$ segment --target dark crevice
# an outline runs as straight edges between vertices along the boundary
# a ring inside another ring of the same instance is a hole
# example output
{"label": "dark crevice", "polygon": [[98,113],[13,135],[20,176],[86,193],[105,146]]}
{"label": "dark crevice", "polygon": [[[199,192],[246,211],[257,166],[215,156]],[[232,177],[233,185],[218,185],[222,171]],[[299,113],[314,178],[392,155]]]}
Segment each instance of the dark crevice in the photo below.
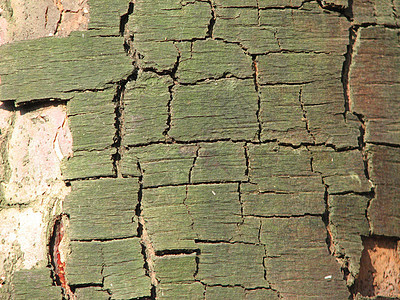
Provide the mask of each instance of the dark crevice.
{"label": "dark crevice", "polygon": [[66,105],[68,101],[72,100],[74,98],[72,97],[70,98],[65,99],[59,98],[50,98],[32,99],[28,100],[30,101],[16,103],[15,100],[5,100],[7,101],[4,101],[9,103],[13,102],[15,107],[17,107],[16,110],[20,109],[22,115],[28,112],[31,112],[41,108],[60,105]]}
{"label": "dark crevice", "polygon": [[349,28],[349,43],[347,46],[347,51],[344,56],[345,56],[345,60],[344,60],[342,69],[341,80],[343,87],[344,97],[345,101],[344,106],[344,111],[343,115],[345,120],[347,114],[350,110],[351,106],[351,102],[350,79],[350,74],[351,68],[353,61],[354,49],[357,38],[358,28],[354,26]]}
{"label": "dark crevice", "polygon": [[138,144],[134,144],[126,146],[126,152],[133,148],[148,147],[146,146],[157,145],[179,144],[186,145],[194,145],[200,143],[209,143],[224,142],[241,143],[245,143],[247,147],[248,144],[257,145],[262,145],[274,143],[282,147],[289,147],[294,149],[298,149],[304,147],[311,146],[315,146],[324,147],[332,149],[336,152],[358,151],[361,149],[358,147],[350,146],[338,147],[333,144],[325,143],[315,143],[311,142],[311,143],[304,142],[297,144],[293,144],[284,142],[280,142],[276,139],[266,140],[261,141],[263,142],[257,141],[245,140],[239,139],[241,140],[235,140],[228,138],[224,138],[220,139],[202,140],[179,141],[181,140],[167,141],[158,141]]}
{"label": "dark crevice", "polygon": [[166,127],[163,132],[164,137],[165,135],[166,141],[173,141],[173,138],[169,136],[169,132],[172,126],[172,103],[174,95],[174,87],[178,84],[177,71],[179,67],[181,57],[181,53],[179,49],[175,46],[178,52],[177,58],[175,63],[172,69],[167,71],[163,74],[165,75],[169,75],[171,78],[173,82],[170,86],[168,86],[169,95],[170,95],[167,105],[167,114],[168,114],[166,123]]}
{"label": "dark crevice", "polygon": [[193,159],[192,165],[189,171],[188,180],[189,184],[193,182],[192,181],[193,170],[196,164],[196,162],[199,156],[200,149],[201,149],[200,145],[197,144],[197,148],[195,153],[195,157]]}
{"label": "dark crevice", "polygon": [[275,214],[271,215],[267,215],[249,214],[245,214],[245,217],[255,217],[265,219],[283,219],[298,218],[313,217],[317,217],[319,218],[323,216],[322,214],[304,213],[305,214],[280,215]]}
{"label": "dark crevice", "polygon": [[115,174],[115,177],[120,178],[122,177],[121,169],[120,167],[120,163],[122,156],[123,147],[121,147],[122,143],[122,140],[124,132],[124,103],[123,99],[125,90],[126,82],[128,81],[124,81],[117,85],[116,92],[113,101],[115,104],[115,110],[114,108],[115,116],[115,121],[114,126],[116,130],[112,147],[116,148],[116,152],[112,156],[113,166],[113,170]]}
{"label": "dark crevice", "polygon": [[342,16],[346,17],[350,23],[353,19],[352,2],[354,1],[350,0],[348,2],[348,6],[340,5],[327,1],[321,0],[317,0],[317,1],[321,8],[325,9],[326,10],[336,12],[338,13]]}
{"label": "dark crevice", "polygon": [[375,189],[373,186],[369,195],[365,195],[369,198],[368,199],[365,211],[365,217],[367,221],[369,228],[369,234],[372,235],[373,233],[371,221],[370,214],[369,215],[371,204],[375,197]]}
{"label": "dark crevice", "polygon": [[212,181],[208,182],[196,182],[188,184],[189,183],[182,183],[170,184],[151,186],[144,186],[143,188],[144,190],[149,189],[161,188],[168,187],[187,186],[207,185],[228,184],[234,184],[243,183],[247,183],[247,181]]}
{"label": "dark crevice", "polygon": [[380,142],[368,141],[370,142],[366,142],[366,144],[369,144],[382,146],[394,148],[400,148],[400,144],[391,143],[385,142]]}
{"label": "dark crevice", "polygon": [[300,82],[268,82],[259,84],[259,86],[303,86],[307,84],[315,83],[315,81],[306,81],[302,82],[298,81]]}
{"label": "dark crevice", "polygon": [[302,94],[303,90],[303,87],[301,87],[299,93],[299,98],[298,98],[303,115],[303,120],[305,123],[305,128],[308,133],[314,142],[314,144],[316,140],[314,135],[313,134],[310,129],[309,122],[307,115],[307,112],[304,101],[303,100]]}
{"label": "dark crevice", "polygon": [[71,184],[71,182],[82,181],[96,180],[110,178],[115,178],[115,176],[105,175],[101,175],[97,176],[92,176],[84,177],[74,178],[66,179],[65,182],[67,186],[70,186]]}
{"label": "dark crevice", "polygon": [[267,268],[266,263],[266,259],[270,257],[267,256],[267,250],[264,244],[264,255],[262,263],[264,270],[264,274],[263,274],[264,279],[267,283],[270,289],[276,293],[278,297],[279,298],[281,299],[282,297],[279,291],[271,286],[273,286],[273,284],[268,279]]}
{"label": "dark crevice", "polygon": [[143,178],[144,172],[141,166],[139,160],[137,163],[137,168],[141,174],[138,181],[139,182],[138,201],[135,210],[135,214],[138,220],[137,234],[140,240],[142,251],[141,251],[144,263],[143,266],[146,275],[150,278],[152,287],[150,291],[151,295],[150,299],[156,299],[156,288],[158,281],[157,281],[153,264],[153,258],[155,255],[153,247],[150,239],[147,233],[145,226],[145,221],[142,215],[143,188]]}
{"label": "dark crevice", "polygon": [[129,19],[129,15],[133,13],[134,9],[134,3],[130,2],[129,4],[127,13],[123,14],[120,18],[120,21],[119,32],[121,36],[124,36],[125,32],[125,28],[127,23]]}
{"label": "dark crevice", "polygon": [[237,225],[238,227],[244,224],[244,210],[242,197],[241,188],[241,184],[243,183],[238,183],[238,188],[237,190],[238,194],[238,198],[240,206],[240,210],[241,222],[240,221]]}
{"label": "dark crevice", "polygon": [[214,6],[211,0],[208,2],[210,6],[211,12],[211,16],[207,30],[205,38],[213,38],[213,32],[216,21],[216,14]]}
{"label": "dark crevice", "polygon": [[111,238],[107,238],[83,239],[71,239],[71,242],[79,242],[83,243],[98,242],[107,242],[123,240],[135,238],[139,237],[137,235],[133,235],[131,236],[117,237]]}
{"label": "dark crevice", "polygon": [[222,240],[215,240],[199,239],[195,239],[194,242],[198,244],[237,244],[254,245],[260,245],[257,243],[248,242],[240,241]]}
{"label": "dark crevice", "polygon": [[262,127],[261,112],[262,114],[261,103],[261,93],[259,84],[258,79],[259,74],[258,67],[257,57],[256,55],[252,55],[253,78],[255,90],[257,94],[257,107],[256,116],[258,124],[258,130],[256,136],[256,137],[260,143],[261,141]]}
{"label": "dark crevice", "polygon": [[245,177],[246,176],[248,177],[248,181],[250,181],[250,159],[248,146],[247,142],[246,142],[243,147],[244,147],[244,155],[246,163]]}
{"label": "dark crevice", "polygon": [[163,250],[159,250],[155,252],[157,256],[161,256],[176,255],[185,255],[200,254],[200,249],[165,249]]}
{"label": "dark crevice", "polygon": [[229,72],[225,72],[220,76],[216,77],[212,77],[204,78],[197,80],[193,82],[179,82],[180,85],[185,86],[194,86],[200,83],[211,81],[216,81],[229,78],[233,78],[239,80],[250,80],[254,78],[252,77],[239,77]]}

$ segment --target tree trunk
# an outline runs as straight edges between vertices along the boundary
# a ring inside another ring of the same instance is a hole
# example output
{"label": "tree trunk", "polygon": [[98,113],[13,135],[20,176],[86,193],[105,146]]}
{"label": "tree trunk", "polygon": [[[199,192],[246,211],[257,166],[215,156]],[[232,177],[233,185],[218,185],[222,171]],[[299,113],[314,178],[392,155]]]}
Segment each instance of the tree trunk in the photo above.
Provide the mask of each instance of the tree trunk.
{"label": "tree trunk", "polygon": [[77,1],[70,0],[10,1],[2,0],[0,45],[1,156],[0,295],[2,299],[367,299],[379,297],[400,297],[400,209],[398,197],[400,182],[400,26],[400,0],[373,1],[227,0],[155,0]]}

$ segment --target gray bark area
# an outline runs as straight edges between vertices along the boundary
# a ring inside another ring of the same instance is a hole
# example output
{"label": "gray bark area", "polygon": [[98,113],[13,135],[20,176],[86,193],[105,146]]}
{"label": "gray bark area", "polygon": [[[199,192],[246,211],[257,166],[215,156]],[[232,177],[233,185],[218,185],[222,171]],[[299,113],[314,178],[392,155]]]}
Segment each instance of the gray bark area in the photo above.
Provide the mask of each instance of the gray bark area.
{"label": "gray bark area", "polygon": [[366,278],[368,260],[362,259],[368,239],[390,238],[394,250],[400,237],[400,207],[398,198],[400,182],[400,94],[399,1],[341,1],[207,0],[189,1],[167,0],[106,1],[89,0],[90,20],[87,31],[74,32],[66,38],[51,37],[0,46],[0,100],[14,102],[17,108],[66,102],[73,139],[73,156],[63,161],[62,172],[65,184],[72,188],[63,203],[62,216],[53,236],[64,229],[68,252],[61,268],[57,266],[57,238],[49,239],[49,266],[14,271],[9,283],[0,293],[6,299],[309,299],[362,299],[367,296],[400,297],[398,252],[393,251],[390,280]]}

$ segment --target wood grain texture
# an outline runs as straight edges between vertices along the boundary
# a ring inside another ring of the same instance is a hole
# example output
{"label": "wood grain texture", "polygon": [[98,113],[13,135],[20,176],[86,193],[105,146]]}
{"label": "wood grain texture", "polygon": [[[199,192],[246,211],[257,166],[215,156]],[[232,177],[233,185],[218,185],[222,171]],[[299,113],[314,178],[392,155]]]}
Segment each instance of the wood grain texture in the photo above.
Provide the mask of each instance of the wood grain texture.
{"label": "wood grain texture", "polygon": [[[172,117],[171,128],[169,135],[178,140],[188,141],[193,140],[204,140],[225,139],[242,140],[240,139],[252,140],[256,137],[258,126],[256,113],[258,100],[252,79],[244,80],[240,80],[229,78],[220,80],[213,82],[203,82],[196,85],[180,86],[176,88],[172,103]],[[230,101],[234,97],[236,101]]]}
{"label": "wood grain texture", "polygon": [[[267,219],[262,221],[261,241],[265,244],[266,254],[264,261],[266,272],[266,276],[271,286],[279,291],[282,297],[290,298],[293,297],[300,297],[308,299],[322,297],[326,299],[345,299],[349,296],[346,286],[338,272],[339,266],[333,257],[327,254],[328,252],[327,246],[324,240],[326,237],[326,230],[321,218],[317,217],[307,216],[300,218],[277,218]],[[332,276],[331,280],[324,279],[328,275]]]}
{"label": "wood grain texture", "polygon": [[61,300],[62,298],[61,289],[58,287],[53,285],[51,279],[49,275],[49,269],[45,268],[40,269],[22,270],[15,273],[13,281],[14,289],[14,299],[18,300],[31,299],[57,299]]}
{"label": "wood grain texture", "polygon": [[135,233],[137,226],[136,222],[133,220],[135,215],[135,208],[138,202],[138,197],[139,185],[137,179],[102,179],[98,180],[89,180],[72,182],[72,189],[64,203],[64,211],[70,216],[70,231],[69,235],[71,239],[76,240],[108,239],[112,239],[132,237]]}
{"label": "wood grain texture", "polygon": [[[399,184],[398,67],[398,1],[269,1],[265,0],[159,1],[144,0],[107,2],[92,0],[90,31],[75,33],[64,39],[49,38],[0,46],[1,100],[16,100],[16,105],[24,105],[35,99],[68,99],[69,121],[74,138],[74,156],[63,162],[63,177],[71,183],[71,193],[63,205],[70,218],[71,251],[67,265],[68,278],[81,299],[102,299],[106,291],[111,299],[269,299],[290,298],[313,299],[347,299],[351,294],[350,286],[358,274],[362,247],[361,237],[372,234],[398,236],[399,214],[397,197]],[[36,295],[31,286],[22,288],[17,276],[18,294]],[[48,291],[48,282],[40,281],[43,290]]]}

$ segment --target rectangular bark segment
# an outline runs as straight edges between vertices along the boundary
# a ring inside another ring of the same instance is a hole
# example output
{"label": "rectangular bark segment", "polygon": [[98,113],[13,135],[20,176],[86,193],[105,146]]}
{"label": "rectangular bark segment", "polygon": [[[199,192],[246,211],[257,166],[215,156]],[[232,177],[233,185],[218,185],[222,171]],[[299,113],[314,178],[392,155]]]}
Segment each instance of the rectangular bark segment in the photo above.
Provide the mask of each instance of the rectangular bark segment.
{"label": "rectangular bark segment", "polygon": [[126,152],[123,160],[122,161],[122,173],[125,175],[139,176],[138,161],[143,172],[143,183],[145,187],[154,186],[178,184],[188,183],[189,179],[189,173],[196,155],[197,145],[173,144],[157,144],[144,147],[138,147],[132,148]]}
{"label": "rectangular bark segment", "polygon": [[[329,81],[336,79],[340,81],[340,77],[342,66],[344,60],[342,56],[335,56],[324,53],[314,54],[316,53],[272,53],[258,58],[259,63],[258,67],[259,73],[260,84],[271,84],[278,83],[299,84],[318,81],[320,82]],[[281,71],[285,69],[285,73]]]}
{"label": "rectangular bark segment", "polygon": [[367,147],[369,162],[369,170],[371,179],[376,185],[375,192],[375,198],[371,201],[371,205],[369,211],[373,233],[378,235],[395,236],[400,236],[400,205],[398,196],[400,191],[400,158],[400,148],[372,145]]}
{"label": "rectangular bark segment", "polygon": [[115,36],[120,34],[120,20],[121,16],[127,13],[129,5],[129,1],[125,0],[116,0],[112,1],[102,0],[89,0],[90,10],[90,17],[89,30],[95,35],[99,35],[103,36],[110,35]]}
{"label": "rectangular bark segment", "polygon": [[[203,40],[193,42],[189,53],[185,53],[186,51],[181,51],[182,58],[187,57],[186,59],[182,59],[179,65],[177,75],[180,83],[195,83],[196,81],[203,80],[210,78],[216,79],[225,76],[246,77],[251,78],[253,74],[252,65],[252,60],[250,56],[245,54],[243,50],[238,45],[225,43],[225,42],[217,40]],[[180,44],[177,44],[178,49],[180,49]]]}
{"label": "rectangular bark segment", "polygon": [[278,216],[286,216],[310,214],[321,214],[325,211],[324,204],[324,187],[320,183],[320,187],[314,191],[308,191],[302,192],[297,191],[289,192],[291,191],[281,192],[267,191],[263,192],[258,190],[256,185],[248,184],[244,184],[242,190],[243,212],[245,216],[259,216],[263,217]]}
{"label": "rectangular bark segment", "polygon": [[[17,300],[30,299],[62,299],[61,287],[53,285],[50,275],[50,269],[46,268],[39,268],[41,269],[21,270],[14,273],[13,282],[14,289],[13,298]],[[8,298],[9,295],[4,295]]]}
{"label": "rectangular bark segment", "polygon": [[285,10],[263,9],[260,10],[260,24],[261,28],[273,28],[275,38],[280,48],[290,51],[308,51],[323,52],[331,54],[342,55],[347,51],[346,47],[348,43],[348,32],[349,22],[343,17],[339,17],[339,13],[321,9],[318,3],[314,2],[304,4],[299,1],[269,1],[260,1],[260,8],[274,6],[273,2],[279,2],[279,6],[286,5],[282,2],[294,7],[302,5],[301,9],[283,9]]}
{"label": "rectangular bark segment", "polygon": [[320,175],[311,171],[311,153],[304,148],[294,149],[286,147],[282,147],[275,144],[271,144],[253,145],[249,145],[249,160],[250,166],[249,170],[250,182],[256,184],[254,189],[263,192],[274,192],[278,193],[293,192],[320,192],[324,191],[324,187],[321,181]]}
{"label": "rectangular bark segment", "polygon": [[71,254],[67,266],[67,274],[71,285],[80,284],[80,285],[97,284],[103,284],[105,289],[111,293],[113,299],[128,299],[149,296],[151,287],[150,278],[145,275],[144,264],[139,238],[127,239],[103,242],[71,242]]}
{"label": "rectangular bark segment", "polygon": [[245,290],[241,287],[227,287],[215,286],[211,286],[206,288],[205,299],[245,299]]}
{"label": "rectangular bark segment", "polygon": [[73,151],[81,151],[102,150],[112,145],[115,132],[115,118],[114,114],[115,106],[113,100],[115,93],[115,88],[111,88],[104,91],[100,91],[94,92],[90,91],[84,92],[77,92],[72,94],[73,100],[69,101],[67,106],[68,110],[68,121],[73,137]]}
{"label": "rectangular bark segment", "polygon": [[350,259],[349,270],[352,274],[358,274],[360,263],[360,259],[363,248],[361,237],[369,235],[369,225],[366,216],[366,210],[370,199],[364,196],[352,194],[347,195],[333,195],[328,198],[329,212],[329,221],[330,219],[329,229],[332,239],[334,250],[337,255],[345,255]]}
{"label": "rectangular bark segment", "polygon": [[205,2],[188,2],[185,4],[178,0],[159,1],[145,0],[135,1],[135,13],[129,18],[128,29],[134,37],[134,45],[136,50],[143,56],[139,63],[141,67],[147,68],[148,67],[160,70],[172,69],[177,59],[178,52],[174,45],[174,41],[191,40],[195,38],[204,38],[207,32],[209,22],[211,18],[211,11],[210,4]]}
{"label": "rectangular bark segment", "polygon": [[204,287],[201,283],[197,282],[196,283],[182,284],[157,284],[157,298],[165,300],[169,300],[184,299],[190,295],[191,300],[204,300]]}
{"label": "rectangular bark segment", "polygon": [[246,290],[241,287],[229,287],[215,286],[211,286],[206,289],[205,299],[240,299],[253,300],[276,299],[280,299],[278,293],[268,288],[260,288],[253,290]]}
{"label": "rectangular bark segment", "polygon": [[137,179],[100,179],[98,180],[77,181],[71,183],[73,189],[64,202],[64,210],[70,217],[70,231],[69,235],[71,239],[76,240],[107,239],[112,239],[128,237],[134,236],[137,226],[133,221],[135,214],[135,208],[138,202],[138,197],[139,185]]}
{"label": "rectangular bark segment", "polygon": [[75,294],[78,299],[90,299],[107,300],[111,297],[110,296],[106,291],[101,290],[101,287],[87,287],[83,288],[80,288],[76,289]]}
{"label": "rectangular bark segment", "polygon": [[185,205],[186,193],[186,186],[179,186],[177,187],[167,187],[148,189],[143,189],[142,210],[142,215],[145,221],[145,226],[155,251],[182,249],[197,249],[198,247],[194,242],[196,235],[192,226],[193,221]]}
{"label": "rectangular bark segment", "polygon": [[169,86],[173,84],[172,79],[168,76],[159,76],[153,73],[147,72],[139,73],[139,76],[136,81],[132,81],[127,83],[124,95],[124,119],[125,133],[123,141],[125,145],[145,144],[146,143],[161,141],[165,140],[163,133],[167,128],[168,110],[167,106],[170,100]]}
{"label": "rectangular bark segment", "polygon": [[[0,64],[0,74],[2,83],[0,87],[0,100],[16,100],[16,104],[39,99],[68,99],[72,98],[71,94],[65,92],[73,90],[80,90],[101,88],[106,86],[111,82],[116,82],[128,76],[132,71],[130,60],[124,52],[122,37],[91,37],[88,32],[73,32],[68,38],[57,38],[51,37],[28,41],[23,41],[5,45],[0,48],[0,56],[2,60]],[[20,81],[23,76],[24,80]],[[31,55],[34,51],[35,55]]]}
{"label": "rectangular bark segment", "polygon": [[289,143],[294,145],[298,145],[302,143],[312,143],[313,141],[312,135],[307,130],[307,120],[304,116],[304,112],[302,108],[301,97],[303,85],[286,85],[267,86],[263,86],[259,88],[260,94],[261,102],[260,118],[262,126],[261,137],[261,141],[276,140],[283,143]]}
{"label": "rectangular bark segment", "polygon": [[135,238],[131,239],[128,239],[105,242],[103,245],[104,268],[103,272],[104,280],[104,288],[110,290],[114,299],[125,299],[138,298],[148,296],[151,288],[150,279],[145,273],[142,251],[139,238]]}
{"label": "rectangular bark segment", "polygon": [[340,18],[338,13],[324,10],[316,3],[304,3],[300,1],[221,1],[216,1],[216,12],[217,20],[215,24],[214,36],[230,42],[237,43],[252,54],[265,54],[270,52],[282,50],[289,51],[308,51],[345,54],[348,41],[348,23],[345,18]]}
{"label": "rectangular bark segment", "polygon": [[[206,184],[208,185],[188,186],[187,197],[185,202],[189,213],[193,221],[193,229],[200,240],[231,240],[236,234],[238,228],[238,224],[242,222],[241,215],[241,208],[239,200],[238,184]],[[209,215],[212,210],[212,216]]]}
{"label": "rectangular bark segment", "polygon": [[222,79],[215,82],[204,82],[191,86],[178,86],[175,90],[175,94],[172,104],[172,121],[171,125],[170,136],[178,140],[188,141],[195,140],[204,140],[225,139],[230,138],[234,140],[246,139],[247,140],[254,140],[257,133],[258,127],[256,113],[258,104],[257,94],[255,90],[253,80]]}
{"label": "rectangular bark segment", "polygon": [[[320,217],[305,216],[300,218],[274,218],[262,220],[261,242],[266,245],[266,257],[264,262],[266,270],[266,278],[273,288],[278,290],[281,296],[285,298],[299,297],[302,298],[319,298],[317,297],[340,299],[347,299],[349,295],[345,282],[343,281],[339,266],[334,257],[329,255],[325,241],[326,235],[326,230],[322,220]],[[332,276],[328,281],[325,276]]]}
{"label": "rectangular bark segment", "polygon": [[95,177],[110,177],[115,175],[113,168],[112,159],[112,155],[115,154],[115,149],[109,148],[104,150],[99,151],[95,150],[91,151],[76,151],[73,156],[63,161],[61,166],[63,177],[66,180],[86,178]]}
{"label": "rectangular bark segment", "polygon": [[352,66],[350,70],[350,74],[351,110],[363,116],[366,121],[365,138],[366,142],[376,142],[400,145],[400,123],[399,119],[400,103],[399,99],[400,89],[400,50],[398,46],[398,42],[400,30],[377,27],[360,28],[358,34]]}
{"label": "rectangular bark segment", "polygon": [[339,80],[322,83],[324,84],[317,83],[305,85],[302,91],[302,99],[304,103],[304,108],[307,117],[309,130],[315,139],[315,143],[322,144],[331,145],[338,149],[346,149],[359,147],[359,137],[361,128],[361,124],[357,117],[352,114],[345,112],[345,100],[342,89],[342,85]]}
{"label": "rectangular bark segment", "polygon": [[200,143],[199,146],[198,156],[192,169],[191,180],[193,183],[206,182],[237,181],[247,181],[246,170],[246,159],[244,153],[243,143],[221,142],[217,142],[215,143]]}
{"label": "rectangular bark segment", "polygon": [[358,0],[354,0],[353,5],[353,13],[355,24],[369,23],[382,24],[394,26],[398,26],[400,21],[399,19],[400,17],[396,12],[398,12],[400,8],[400,0],[372,0],[368,1]]}
{"label": "rectangular bark segment", "polygon": [[160,284],[183,283],[194,283],[194,276],[196,272],[197,267],[196,260],[196,254],[194,253],[189,255],[185,254],[179,255],[167,255],[160,257],[155,257],[154,262],[154,266],[157,279]]}
{"label": "rectangular bark segment", "polygon": [[263,258],[265,254],[264,247],[260,245],[219,243],[217,244],[199,244],[201,253],[197,278],[207,285],[239,285],[247,288],[264,287],[268,287],[268,283],[264,278]]}
{"label": "rectangular bark segment", "polygon": [[279,51],[280,49],[279,45],[274,35],[274,29],[270,27],[260,27],[258,23],[258,17],[257,4],[253,2],[255,8],[249,7],[236,7],[239,6],[246,6],[247,3],[239,4],[235,1],[231,6],[229,2],[225,5],[228,7],[222,7],[226,2],[218,1],[215,9],[217,21],[215,22],[214,31],[214,37],[228,42],[237,44],[245,50],[247,50],[252,54],[264,53],[272,51]]}
{"label": "rectangular bark segment", "polygon": [[66,268],[67,277],[70,285],[87,285],[88,283],[95,284],[103,284],[103,277],[102,273],[103,267],[102,246],[102,242],[97,241],[87,242],[80,242],[72,241],[70,244],[71,253],[68,257]]}
{"label": "rectangular bark segment", "polygon": [[315,147],[311,148],[313,159],[312,165],[315,172],[321,173],[322,177],[329,188],[328,190],[330,194],[349,192],[354,192],[358,193],[369,192],[371,191],[372,186],[365,174],[364,162],[362,157],[362,153],[358,150],[342,152],[337,152],[332,149],[326,148],[319,148]]}

